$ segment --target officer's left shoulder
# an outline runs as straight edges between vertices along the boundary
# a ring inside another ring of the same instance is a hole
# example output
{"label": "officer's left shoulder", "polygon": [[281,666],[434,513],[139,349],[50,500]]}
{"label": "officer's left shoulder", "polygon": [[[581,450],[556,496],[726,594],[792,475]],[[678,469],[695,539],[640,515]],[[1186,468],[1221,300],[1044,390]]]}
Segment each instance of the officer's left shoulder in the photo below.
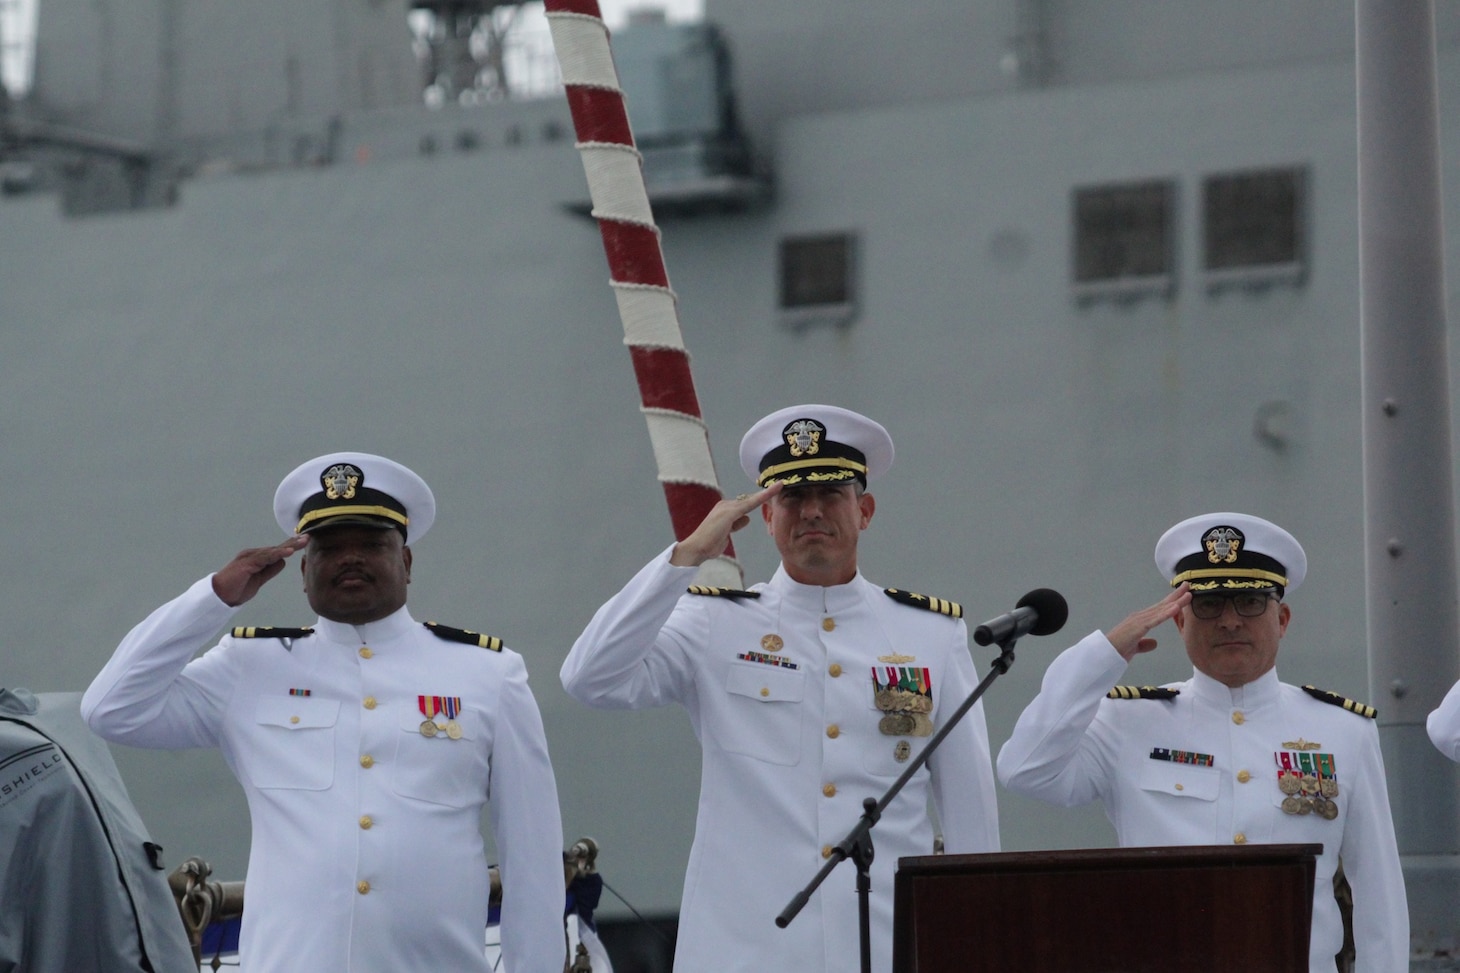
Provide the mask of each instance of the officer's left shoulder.
{"label": "officer's left shoulder", "polygon": [[1322,702],[1342,708],[1359,716],[1374,720],[1377,715],[1377,711],[1373,706],[1355,701],[1334,692],[1318,688],[1311,685],[1304,685],[1300,688],[1311,697]]}
{"label": "officer's left shoulder", "polygon": [[963,609],[960,604],[942,598],[915,593],[895,588],[885,588],[883,593],[895,601],[905,605],[957,618],[963,618]]}
{"label": "officer's left shoulder", "polygon": [[441,639],[475,646],[493,651],[501,652],[503,648],[503,642],[500,638],[463,629],[455,628],[428,621],[423,623],[424,627]]}

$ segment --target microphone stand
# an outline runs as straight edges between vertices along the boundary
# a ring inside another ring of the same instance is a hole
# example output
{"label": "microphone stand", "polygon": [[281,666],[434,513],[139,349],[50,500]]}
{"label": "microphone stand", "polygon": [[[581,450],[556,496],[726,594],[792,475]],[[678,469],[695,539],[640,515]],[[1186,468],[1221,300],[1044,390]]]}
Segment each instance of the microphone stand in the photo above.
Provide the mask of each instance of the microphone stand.
{"label": "microphone stand", "polygon": [[995,679],[1007,672],[1014,659],[1016,636],[997,642],[1002,654],[991,663],[990,670],[964,702],[960,705],[880,799],[866,798],[863,803],[863,813],[855,826],[832,850],[826,863],[805,888],[795,896],[775,920],[777,928],[786,928],[804,907],[813,893],[843,860],[851,857],[856,868],[856,891],[858,895],[861,973],[871,973],[870,908],[870,869],[875,854],[870,830],[878,823],[884,810],[918,770],[922,768],[943,740],[981,697]]}

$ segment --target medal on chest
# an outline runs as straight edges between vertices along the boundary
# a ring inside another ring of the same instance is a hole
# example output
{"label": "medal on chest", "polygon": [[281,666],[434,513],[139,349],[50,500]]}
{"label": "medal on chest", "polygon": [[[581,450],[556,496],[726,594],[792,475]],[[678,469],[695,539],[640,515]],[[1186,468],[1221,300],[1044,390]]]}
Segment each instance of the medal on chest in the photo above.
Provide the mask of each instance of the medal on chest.
{"label": "medal on chest", "polygon": [[[461,739],[463,734],[462,729],[455,717],[461,712],[461,697],[427,696],[421,694],[418,698],[418,708],[426,718],[419,727],[420,734],[428,738],[433,738],[442,733],[447,737],[454,740]],[[447,717],[445,724],[438,723],[435,717],[439,714]]]}
{"label": "medal on chest", "polygon": [[930,669],[923,667],[899,666],[876,666],[871,668],[874,705],[881,714],[878,727],[882,734],[892,736],[929,736],[934,728],[930,716],[934,702]]}
{"label": "medal on chest", "polygon": [[1291,815],[1304,815],[1315,814],[1327,820],[1334,820],[1339,813],[1335,799],[1340,792],[1335,759],[1332,753],[1314,752],[1322,745],[1301,740],[1294,742],[1283,742],[1284,749],[1274,753],[1277,770],[1277,784],[1284,797],[1281,806],[1284,812]]}

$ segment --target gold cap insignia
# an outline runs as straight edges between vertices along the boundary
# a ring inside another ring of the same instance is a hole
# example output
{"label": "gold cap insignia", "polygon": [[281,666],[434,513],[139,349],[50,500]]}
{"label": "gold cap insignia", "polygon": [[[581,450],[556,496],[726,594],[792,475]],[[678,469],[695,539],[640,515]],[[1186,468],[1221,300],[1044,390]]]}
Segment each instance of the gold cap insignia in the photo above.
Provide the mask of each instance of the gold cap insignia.
{"label": "gold cap insignia", "polygon": [[783,435],[793,457],[816,455],[819,451],[821,439],[826,428],[813,419],[799,419],[785,426]]}
{"label": "gold cap insignia", "polygon": [[321,481],[326,497],[331,500],[354,499],[356,491],[364,476],[359,469],[349,464],[336,464],[321,474]]}
{"label": "gold cap insignia", "polygon": [[1204,536],[1203,543],[1209,562],[1215,564],[1223,563],[1230,564],[1236,562],[1241,547],[1245,539],[1240,531],[1233,527],[1223,526],[1212,529]]}

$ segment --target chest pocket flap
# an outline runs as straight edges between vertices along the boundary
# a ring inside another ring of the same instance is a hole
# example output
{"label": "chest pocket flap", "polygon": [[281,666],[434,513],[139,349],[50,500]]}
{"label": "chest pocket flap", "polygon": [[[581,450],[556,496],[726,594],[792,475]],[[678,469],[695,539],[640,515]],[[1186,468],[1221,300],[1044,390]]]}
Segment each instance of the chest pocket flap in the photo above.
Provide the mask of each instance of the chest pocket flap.
{"label": "chest pocket flap", "polygon": [[259,788],[322,790],[331,786],[334,772],[334,740],[340,705],[339,700],[264,694],[257,699],[252,730],[236,749],[244,774]]}
{"label": "chest pocket flap", "polygon": [[765,702],[801,702],[804,695],[805,674],[801,671],[762,664],[740,662],[731,665],[727,674],[726,690],[731,693]]}
{"label": "chest pocket flap", "polygon": [[793,766],[800,761],[802,735],[802,704],[805,687],[805,673],[800,670],[750,662],[731,662],[726,675],[724,695],[713,704],[713,712],[707,724],[708,738],[714,740],[724,751],[779,766]]}
{"label": "chest pocket flap", "polygon": [[400,705],[397,719],[398,728],[395,757],[390,773],[395,793],[432,804],[456,808],[480,807],[486,799],[490,781],[491,729],[484,712],[466,705],[454,716],[455,728],[448,730],[445,715],[437,714],[437,732],[430,736],[422,735],[420,728],[425,718],[422,712],[409,705]]}
{"label": "chest pocket flap", "polygon": [[1144,791],[1167,794],[1172,797],[1211,801],[1217,800],[1220,784],[1220,772],[1214,768],[1157,760],[1147,760],[1139,775],[1139,785]]}
{"label": "chest pocket flap", "polygon": [[337,721],[340,701],[331,699],[318,699],[294,696],[260,696],[256,711],[256,720],[259,724],[279,727],[289,730],[312,729],[333,726]]}

